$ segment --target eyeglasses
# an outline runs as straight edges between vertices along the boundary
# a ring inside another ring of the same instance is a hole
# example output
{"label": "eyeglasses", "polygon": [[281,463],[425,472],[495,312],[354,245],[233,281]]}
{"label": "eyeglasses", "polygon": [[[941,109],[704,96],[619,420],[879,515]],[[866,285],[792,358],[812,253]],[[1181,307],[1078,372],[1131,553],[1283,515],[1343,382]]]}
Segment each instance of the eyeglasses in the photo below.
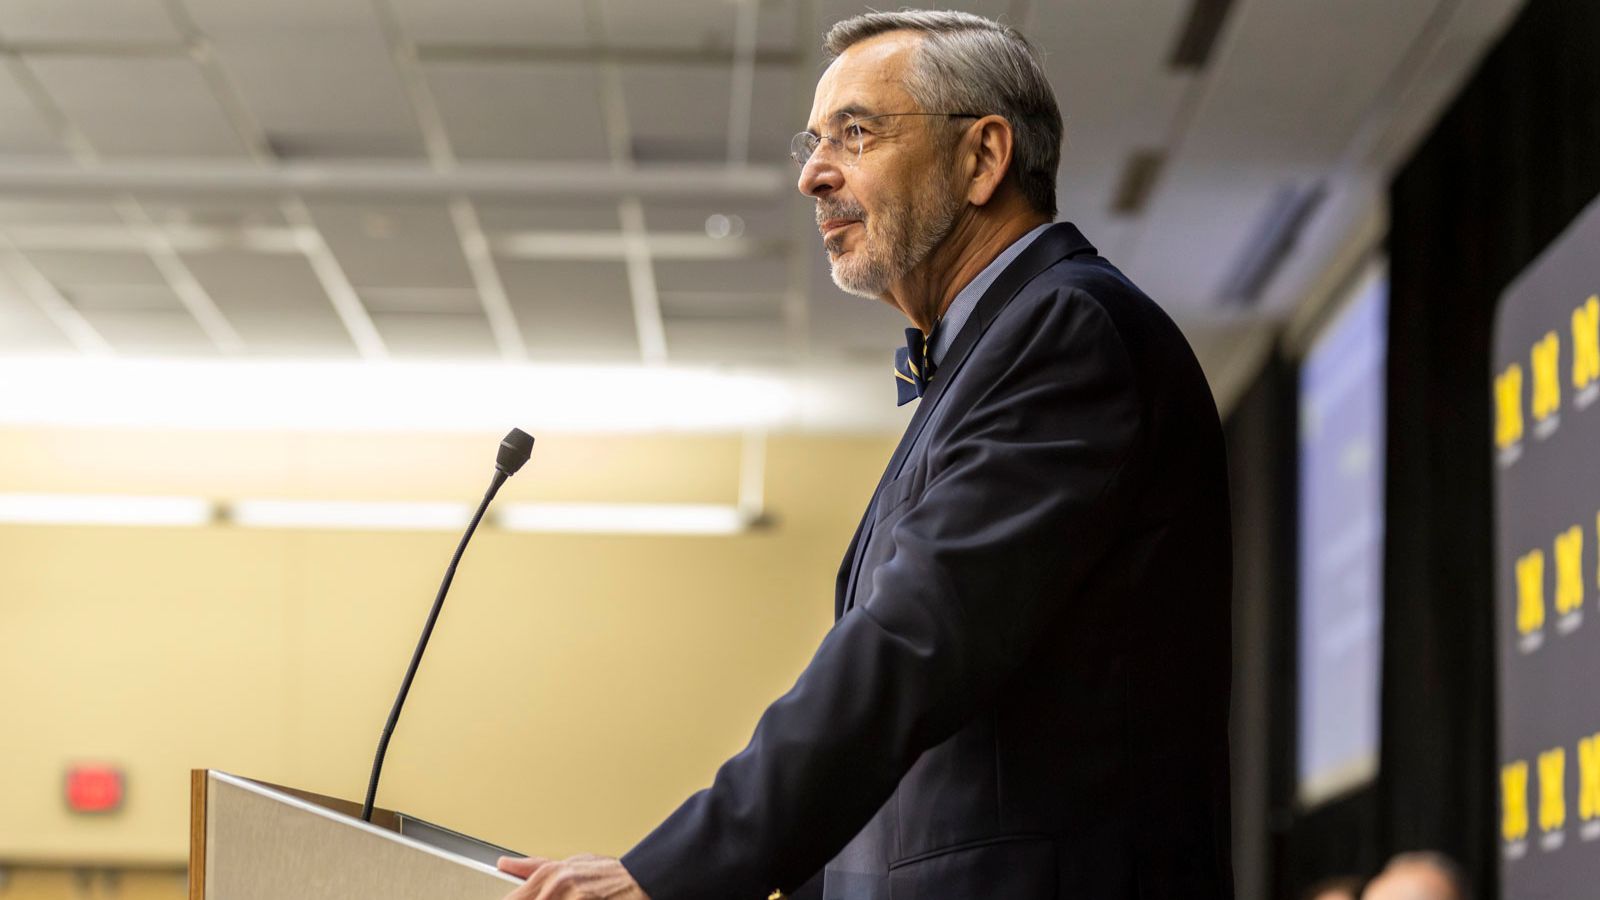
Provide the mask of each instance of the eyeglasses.
{"label": "eyeglasses", "polygon": [[794,135],[791,141],[790,156],[800,166],[804,167],[825,143],[837,155],[836,160],[847,167],[855,165],[865,150],[871,146],[876,135],[869,123],[879,119],[906,116],[936,116],[960,118],[982,118],[982,114],[951,112],[903,112],[879,114],[870,116],[845,118],[839,129],[839,136],[803,131]]}

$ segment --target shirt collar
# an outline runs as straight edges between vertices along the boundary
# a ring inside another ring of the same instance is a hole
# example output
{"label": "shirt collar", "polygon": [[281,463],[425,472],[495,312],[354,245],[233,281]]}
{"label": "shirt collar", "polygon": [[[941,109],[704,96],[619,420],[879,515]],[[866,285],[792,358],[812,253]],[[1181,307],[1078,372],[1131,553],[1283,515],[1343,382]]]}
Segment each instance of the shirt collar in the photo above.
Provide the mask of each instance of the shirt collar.
{"label": "shirt collar", "polygon": [[980,299],[1002,272],[1054,223],[1045,223],[1023,235],[1006,248],[956,295],[935,329],[933,344],[929,351],[929,357],[936,367],[954,341]]}

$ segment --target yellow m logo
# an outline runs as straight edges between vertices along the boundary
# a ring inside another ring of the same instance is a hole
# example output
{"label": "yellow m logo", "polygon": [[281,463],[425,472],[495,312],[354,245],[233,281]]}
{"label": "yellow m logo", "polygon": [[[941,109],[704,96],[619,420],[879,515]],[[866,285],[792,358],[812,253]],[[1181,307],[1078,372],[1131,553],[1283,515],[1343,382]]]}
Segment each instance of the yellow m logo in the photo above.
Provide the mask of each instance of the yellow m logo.
{"label": "yellow m logo", "polygon": [[1496,446],[1502,450],[1517,442],[1523,435],[1522,393],[1523,387],[1523,373],[1519,364],[1512,364],[1502,373],[1495,377],[1494,391],[1496,400]]}
{"label": "yellow m logo", "polygon": [[1539,754],[1538,763],[1540,790],[1539,819],[1541,830],[1547,832],[1559,829],[1564,825],[1566,817],[1564,789],[1564,767],[1565,757],[1564,748],[1558,747]]}
{"label": "yellow m logo", "polygon": [[1572,381],[1575,389],[1582,389],[1600,377],[1600,294],[1589,298],[1585,303],[1574,310],[1572,317],[1573,362],[1572,371]]}
{"label": "yellow m logo", "polygon": [[1518,761],[1505,765],[1502,769],[1502,783],[1503,809],[1502,832],[1503,838],[1508,842],[1518,841],[1526,838],[1529,826],[1527,797],[1528,777],[1528,765],[1526,761]]}
{"label": "yellow m logo", "polygon": [[1578,754],[1580,778],[1579,797],[1579,810],[1581,819],[1587,822],[1600,816],[1600,734],[1580,739],[1578,746]]}
{"label": "yellow m logo", "polygon": [[1541,628],[1544,624],[1545,614],[1542,592],[1544,576],[1544,558],[1542,550],[1535,549],[1516,561],[1517,602],[1517,626],[1519,633],[1526,634]]}
{"label": "yellow m logo", "polygon": [[1583,534],[1580,526],[1575,525],[1555,537],[1556,583],[1554,602],[1557,614],[1565,614],[1578,610],[1582,605],[1583,599],[1582,556]]}
{"label": "yellow m logo", "polygon": [[1560,404],[1559,356],[1559,336],[1553,331],[1546,334],[1544,338],[1533,345],[1531,353],[1533,385],[1531,408],[1535,421],[1542,421],[1558,411]]}

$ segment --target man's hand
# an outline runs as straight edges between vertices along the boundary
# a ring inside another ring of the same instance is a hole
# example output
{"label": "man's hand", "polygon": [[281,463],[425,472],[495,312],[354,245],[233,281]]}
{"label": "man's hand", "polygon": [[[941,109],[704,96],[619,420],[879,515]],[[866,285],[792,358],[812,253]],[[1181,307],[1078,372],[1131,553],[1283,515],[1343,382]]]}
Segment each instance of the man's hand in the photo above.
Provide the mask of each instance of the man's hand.
{"label": "man's hand", "polygon": [[497,861],[500,870],[526,879],[526,883],[509,894],[504,900],[650,900],[618,859],[592,855],[577,855],[564,860],[556,861],[536,857],[520,858],[502,857]]}

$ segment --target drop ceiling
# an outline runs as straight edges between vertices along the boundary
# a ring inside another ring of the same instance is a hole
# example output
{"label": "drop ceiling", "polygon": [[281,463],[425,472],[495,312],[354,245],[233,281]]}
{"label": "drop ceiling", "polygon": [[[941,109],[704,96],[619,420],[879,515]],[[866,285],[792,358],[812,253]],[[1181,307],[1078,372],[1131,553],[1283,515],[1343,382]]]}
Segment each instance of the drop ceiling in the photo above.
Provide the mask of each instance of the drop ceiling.
{"label": "drop ceiling", "polygon": [[[841,294],[829,281],[806,201],[795,193],[786,142],[805,120],[825,26],[865,7],[833,0],[181,0],[0,0],[0,353],[182,358],[393,359],[757,367],[811,374],[836,389],[858,392],[881,380],[885,428],[904,419],[893,408],[885,361],[904,323],[883,305]],[[1519,7],[1517,0],[1234,0],[1202,68],[1174,67],[1171,56],[1192,11],[1192,0],[994,0],[953,5],[1017,23],[1042,50],[1069,128],[1060,179],[1061,210],[1181,322],[1215,382],[1225,382],[1243,342],[1289,312],[1382,206],[1382,185]],[[1225,289],[1282,190],[1317,184],[1325,197],[1260,296],[1244,304]],[[1135,209],[1115,209],[1124,169],[1141,158],[1147,184]]]}

